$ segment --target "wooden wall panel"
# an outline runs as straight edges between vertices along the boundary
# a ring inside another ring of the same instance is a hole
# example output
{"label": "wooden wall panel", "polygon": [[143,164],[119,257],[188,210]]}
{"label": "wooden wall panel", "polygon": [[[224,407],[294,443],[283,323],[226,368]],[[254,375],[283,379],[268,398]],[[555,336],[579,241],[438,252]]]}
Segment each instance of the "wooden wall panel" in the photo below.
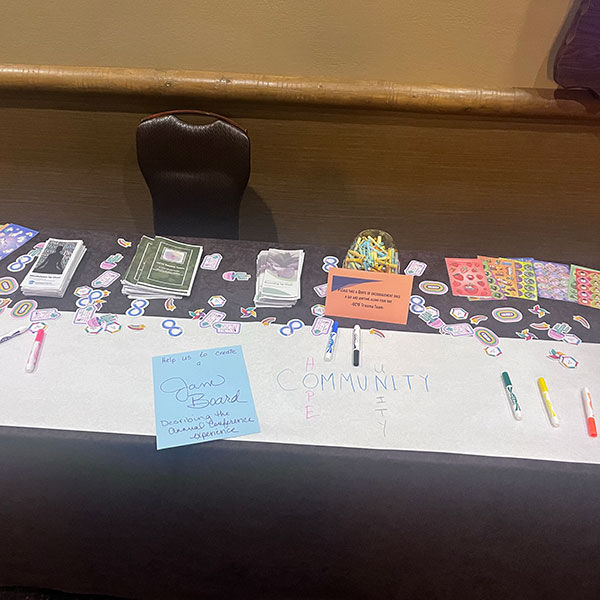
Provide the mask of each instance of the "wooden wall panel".
{"label": "wooden wall panel", "polygon": [[[391,232],[402,247],[438,249],[467,255],[477,253],[531,255],[600,266],[600,248],[596,240],[600,221],[600,139],[598,126],[587,123],[515,122],[344,110],[261,109],[240,107],[226,113],[248,129],[252,142],[252,176],[242,208],[241,237],[294,243],[325,242],[347,244],[355,233],[364,227],[382,227]],[[135,154],[135,127],[143,114],[10,108],[0,108],[0,220],[50,227],[66,225],[77,228],[136,232],[151,231],[151,208],[149,195],[137,166]]]}

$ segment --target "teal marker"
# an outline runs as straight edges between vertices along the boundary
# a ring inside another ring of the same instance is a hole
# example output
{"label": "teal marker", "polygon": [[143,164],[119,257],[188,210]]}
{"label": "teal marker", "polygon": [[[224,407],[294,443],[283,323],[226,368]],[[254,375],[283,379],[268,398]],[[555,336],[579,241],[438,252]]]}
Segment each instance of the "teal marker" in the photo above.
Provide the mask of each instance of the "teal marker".
{"label": "teal marker", "polygon": [[502,372],[502,378],[505,389],[512,408],[513,414],[516,420],[522,420],[522,411],[520,405],[516,396],[513,391],[513,385],[507,372]]}

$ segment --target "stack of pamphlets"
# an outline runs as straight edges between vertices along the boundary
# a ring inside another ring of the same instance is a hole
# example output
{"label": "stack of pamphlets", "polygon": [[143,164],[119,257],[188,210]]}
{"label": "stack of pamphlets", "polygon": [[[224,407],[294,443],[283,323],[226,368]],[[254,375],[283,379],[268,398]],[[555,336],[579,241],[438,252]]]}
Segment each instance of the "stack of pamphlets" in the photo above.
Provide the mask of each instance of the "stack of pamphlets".
{"label": "stack of pamphlets", "polygon": [[154,239],[144,235],[139,243],[134,257],[122,281],[122,292],[130,298],[158,299],[177,298],[190,295],[203,250],[202,246],[186,244],[158,236]]}
{"label": "stack of pamphlets", "polygon": [[261,251],[257,258],[257,267],[256,290],[253,305],[257,308],[292,308],[301,296],[301,278],[304,256],[304,250],[290,250],[270,249],[266,251]]}
{"label": "stack of pamphlets", "polygon": [[66,240],[50,238],[46,242],[31,269],[21,283],[21,288],[23,295],[47,296],[52,297],[63,297],[74,273],[87,249],[82,240]]}

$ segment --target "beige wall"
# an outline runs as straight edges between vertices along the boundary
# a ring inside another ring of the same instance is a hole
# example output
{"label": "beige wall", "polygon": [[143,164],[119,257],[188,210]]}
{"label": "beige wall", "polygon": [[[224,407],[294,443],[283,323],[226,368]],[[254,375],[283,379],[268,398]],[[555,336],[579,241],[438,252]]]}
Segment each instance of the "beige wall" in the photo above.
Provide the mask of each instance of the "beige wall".
{"label": "beige wall", "polygon": [[555,87],[548,73],[549,58],[558,35],[575,0],[224,0],[86,0],[3,0],[0,24],[0,63],[55,64],[89,66],[122,66],[188,69],[367,79],[385,79],[408,83],[476,87]]}

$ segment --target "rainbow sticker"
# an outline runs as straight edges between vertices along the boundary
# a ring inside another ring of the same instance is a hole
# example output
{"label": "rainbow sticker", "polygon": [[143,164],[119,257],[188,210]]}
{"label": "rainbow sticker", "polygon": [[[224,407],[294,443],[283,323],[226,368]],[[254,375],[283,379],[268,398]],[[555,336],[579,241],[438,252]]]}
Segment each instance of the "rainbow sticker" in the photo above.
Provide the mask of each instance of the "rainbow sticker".
{"label": "rainbow sticker", "polygon": [[426,280],[419,283],[419,288],[422,292],[433,295],[442,295],[447,293],[449,288],[445,283],[437,281]]}
{"label": "rainbow sticker", "polygon": [[166,300],[165,301],[164,306],[166,310],[170,312],[174,311],[176,307],[175,303],[174,298],[171,297]]}
{"label": "rainbow sticker", "polygon": [[572,319],[578,322],[584,327],[587,329],[590,329],[590,325],[589,321],[582,316],[578,315],[574,315]]}
{"label": "rainbow sticker", "polygon": [[373,334],[382,338],[386,338],[385,337],[384,333],[377,329],[372,328],[368,330],[370,334]]}
{"label": "rainbow sticker", "polygon": [[523,317],[522,313],[518,310],[514,308],[510,307],[499,307],[492,310],[492,314],[493,318],[500,322],[506,323],[510,323],[517,322],[521,321]]}
{"label": "rainbow sticker", "polygon": [[145,329],[145,325],[143,324],[129,324],[131,325],[127,325],[128,329],[135,331],[141,331]]}
{"label": "rainbow sticker", "polygon": [[7,306],[11,303],[12,299],[8,298],[3,298],[1,299],[0,300],[0,314],[2,314],[2,313]]}
{"label": "rainbow sticker", "polygon": [[261,321],[262,324],[266,326],[271,324],[276,321],[276,317],[267,317]]}
{"label": "rainbow sticker", "polygon": [[12,277],[4,277],[0,279],[0,295],[8,295],[12,293],[18,289],[18,282]]}
{"label": "rainbow sticker", "polygon": [[34,300],[21,300],[14,305],[11,312],[11,316],[17,318],[22,318],[26,316],[33,310],[37,309],[37,302]]}
{"label": "rainbow sticker", "polygon": [[493,347],[499,345],[499,338],[495,333],[488,329],[484,327],[476,327],[474,330],[474,335],[476,339],[481,342],[484,346],[489,347]]}

